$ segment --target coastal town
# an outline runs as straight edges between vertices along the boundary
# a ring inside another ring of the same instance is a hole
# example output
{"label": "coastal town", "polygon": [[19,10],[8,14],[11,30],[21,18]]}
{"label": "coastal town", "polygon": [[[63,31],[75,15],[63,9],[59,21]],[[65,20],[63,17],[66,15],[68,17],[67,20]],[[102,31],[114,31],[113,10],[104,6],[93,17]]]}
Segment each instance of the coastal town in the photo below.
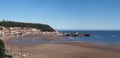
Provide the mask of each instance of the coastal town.
{"label": "coastal town", "polygon": [[12,27],[6,28],[2,26],[0,26],[0,36],[16,36],[20,35],[23,36],[27,34],[31,34],[40,33],[41,31],[37,29],[33,28],[26,28],[16,27]]}
{"label": "coastal town", "polygon": [[58,35],[71,36],[75,37],[78,36],[76,37],[81,36],[79,37],[84,36],[91,36],[91,34],[86,34],[75,32],[77,33],[70,33],[64,32],[64,33],[56,31],[50,32],[46,31],[42,31],[36,28],[24,27],[7,27],[7,28],[3,26],[0,26],[0,36],[26,36],[36,34],[49,35],[55,35],[60,36]]}
{"label": "coastal town", "polygon": [[9,27],[7,28],[3,26],[0,26],[0,36],[25,36],[34,34],[38,34],[49,35],[61,35],[63,34],[55,31],[56,32],[49,32],[45,31],[47,32],[43,32],[40,30],[35,28],[31,28],[23,27],[25,28],[21,27]]}

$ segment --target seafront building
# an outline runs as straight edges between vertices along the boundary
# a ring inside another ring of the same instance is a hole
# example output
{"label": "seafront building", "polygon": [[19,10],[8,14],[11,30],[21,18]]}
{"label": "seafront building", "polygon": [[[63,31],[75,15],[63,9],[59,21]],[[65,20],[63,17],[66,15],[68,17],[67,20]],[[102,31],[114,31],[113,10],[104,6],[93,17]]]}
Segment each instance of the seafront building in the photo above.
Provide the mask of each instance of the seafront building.
{"label": "seafront building", "polygon": [[40,30],[33,28],[28,28],[24,27],[26,28],[18,27],[12,27],[6,28],[2,26],[0,26],[0,36],[15,36],[22,35],[23,36],[27,34],[36,34],[42,32]]}
{"label": "seafront building", "polygon": [[19,36],[19,35],[23,36],[33,34],[37,34],[50,35],[62,35],[64,34],[57,32],[59,31],[50,32],[44,31],[43,33],[41,30],[34,28],[29,28],[23,27],[25,28],[21,27],[9,27],[7,28],[3,26],[0,26],[0,36]]}

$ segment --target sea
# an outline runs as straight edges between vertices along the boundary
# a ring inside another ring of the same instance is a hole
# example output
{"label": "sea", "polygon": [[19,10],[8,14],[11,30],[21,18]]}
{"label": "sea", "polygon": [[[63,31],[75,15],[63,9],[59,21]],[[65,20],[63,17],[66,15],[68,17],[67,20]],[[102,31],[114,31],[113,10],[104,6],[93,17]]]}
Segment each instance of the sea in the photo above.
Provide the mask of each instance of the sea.
{"label": "sea", "polygon": [[58,32],[67,32],[65,33],[74,32],[72,33],[77,32],[85,34],[91,34],[91,36],[87,37],[86,36],[80,37],[70,37],[69,39],[75,42],[82,43],[87,43],[94,44],[103,45],[107,45],[120,46],[120,30],[61,30]]}
{"label": "sea", "polygon": [[29,38],[32,38],[30,37],[26,37],[27,39],[22,39],[22,40],[19,38],[12,39],[10,42],[11,43],[22,45],[24,45],[28,44],[26,45],[31,44],[39,44],[50,43],[54,44],[52,43],[56,44],[57,43],[62,43],[60,44],[65,43],[71,42],[84,43],[90,44],[105,45],[116,46],[120,46],[120,30],[58,30],[59,32],[64,33],[73,33],[77,32],[85,34],[89,34],[92,36],[86,37],[88,36],[76,37],[71,37],[73,36],[65,37],[61,37],[61,39],[51,40],[46,40],[48,41],[44,40],[38,38],[37,40],[37,38],[33,39],[30,40]]}

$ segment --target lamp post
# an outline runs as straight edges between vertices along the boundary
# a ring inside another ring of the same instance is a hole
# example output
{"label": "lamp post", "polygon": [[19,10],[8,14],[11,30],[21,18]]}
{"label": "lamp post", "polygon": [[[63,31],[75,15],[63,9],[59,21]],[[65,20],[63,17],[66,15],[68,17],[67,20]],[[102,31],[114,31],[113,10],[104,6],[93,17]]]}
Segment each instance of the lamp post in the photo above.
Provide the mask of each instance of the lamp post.
{"label": "lamp post", "polygon": [[21,58],[23,58],[22,55],[22,47],[20,45],[20,54]]}
{"label": "lamp post", "polygon": [[[22,46],[20,46],[20,50],[21,58],[23,58],[22,50]],[[20,38],[21,40],[22,42],[22,38]]]}

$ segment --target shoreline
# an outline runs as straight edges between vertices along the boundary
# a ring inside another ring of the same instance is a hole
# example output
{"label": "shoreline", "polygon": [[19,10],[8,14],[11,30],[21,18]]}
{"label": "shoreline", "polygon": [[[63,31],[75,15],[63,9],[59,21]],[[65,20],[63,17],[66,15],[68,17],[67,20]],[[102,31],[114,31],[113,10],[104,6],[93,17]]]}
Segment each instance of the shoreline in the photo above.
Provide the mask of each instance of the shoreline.
{"label": "shoreline", "polygon": [[[27,58],[34,58],[32,57],[37,58],[62,58],[60,57],[65,58],[75,58],[73,57],[78,58],[120,58],[120,47],[118,46],[111,46],[97,45],[93,44],[77,43],[73,42],[65,44],[35,44],[29,45],[19,46],[16,44],[10,44],[8,41],[16,37],[14,37],[15,36],[11,37],[5,37],[3,38],[7,38],[3,40],[5,44],[7,50],[12,51],[11,54],[12,52],[13,57],[18,58],[22,57]],[[34,37],[37,35],[33,36]]]}

